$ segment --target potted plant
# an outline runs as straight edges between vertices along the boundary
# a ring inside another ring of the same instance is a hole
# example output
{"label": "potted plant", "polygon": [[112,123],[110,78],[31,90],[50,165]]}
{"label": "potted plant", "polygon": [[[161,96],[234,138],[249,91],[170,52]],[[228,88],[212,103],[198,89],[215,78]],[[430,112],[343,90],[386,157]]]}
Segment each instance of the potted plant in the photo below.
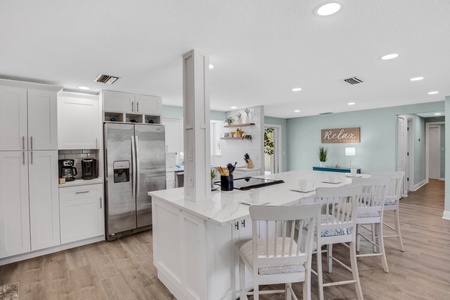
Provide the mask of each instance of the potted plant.
{"label": "potted plant", "polygon": [[236,115],[237,120],[236,118],[237,123],[241,123],[242,122],[241,117],[242,119],[242,115],[239,111]]}
{"label": "potted plant", "polygon": [[245,123],[251,123],[251,118],[250,114],[252,110],[253,112],[253,109],[245,108],[247,109],[244,109],[245,114],[246,112],[246,116]]}
{"label": "potted plant", "polygon": [[234,119],[230,116],[225,119],[225,123],[227,123],[227,125],[231,125],[234,121]]}
{"label": "potted plant", "polygon": [[320,167],[324,167],[325,165],[325,163],[327,159],[327,149],[324,147],[319,147],[319,155]]}
{"label": "potted plant", "polygon": [[246,134],[242,136],[242,140],[245,140],[252,141],[252,135],[248,134]]}
{"label": "potted plant", "polygon": [[210,172],[211,180],[211,189],[215,188],[214,187],[214,180],[216,177],[217,176],[215,168],[211,168]]}

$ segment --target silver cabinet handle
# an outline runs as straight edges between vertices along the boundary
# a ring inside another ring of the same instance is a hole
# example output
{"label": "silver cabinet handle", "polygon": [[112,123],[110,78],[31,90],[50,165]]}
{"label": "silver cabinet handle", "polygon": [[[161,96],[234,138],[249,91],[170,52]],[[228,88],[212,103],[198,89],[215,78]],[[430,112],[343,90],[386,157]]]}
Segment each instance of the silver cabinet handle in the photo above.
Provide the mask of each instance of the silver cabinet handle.
{"label": "silver cabinet handle", "polygon": [[30,149],[33,150],[33,138],[31,135],[30,140]]}
{"label": "silver cabinet handle", "polygon": [[23,165],[25,165],[25,151],[23,151]]}
{"label": "silver cabinet handle", "polygon": [[31,156],[31,164],[33,164],[33,151],[30,152]]}
{"label": "silver cabinet handle", "polygon": [[80,191],[78,192],[74,193],[76,194],[83,194],[91,192],[89,191]]}
{"label": "silver cabinet handle", "polygon": [[139,102],[137,102],[137,112],[139,112]]}
{"label": "silver cabinet handle", "polygon": [[140,191],[139,185],[140,185],[139,179],[140,179],[139,173],[140,171],[139,149],[138,138],[138,136],[135,136],[135,145],[136,163],[135,171],[136,185],[136,198],[139,197]]}
{"label": "silver cabinet handle", "polygon": [[241,221],[241,227],[245,228],[245,219]]}
{"label": "silver cabinet handle", "polygon": [[239,221],[235,222],[235,226],[234,224],[236,230],[239,230]]}
{"label": "silver cabinet handle", "polygon": [[134,102],[132,102],[132,112],[134,112]]}
{"label": "silver cabinet handle", "polygon": [[102,209],[102,197],[99,198],[100,205],[100,209]]}
{"label": "silver cabinet handle", "polygon": [[135,189],[136,181],[136,166],[135,147],[135,143],[134,136],[131,136],[131,145],[132,149],[131,153],[132,167],[132,195],[133,199],[136,199],[136,187]]}
{"label": "silver cabinet handle", "polygon": [[25,136],[22,136],[22,141],[23,147],[22,147],[24,151],[25,149]]}

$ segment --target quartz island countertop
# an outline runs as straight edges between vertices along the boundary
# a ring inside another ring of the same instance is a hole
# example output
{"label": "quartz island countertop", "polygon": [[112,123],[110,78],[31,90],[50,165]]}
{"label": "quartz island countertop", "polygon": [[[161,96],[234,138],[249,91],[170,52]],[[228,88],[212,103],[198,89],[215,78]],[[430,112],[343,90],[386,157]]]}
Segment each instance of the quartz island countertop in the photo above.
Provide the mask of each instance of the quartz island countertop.
{"label": "quartz island countertop", "polygon": [[203,219],[223,226],[224,225],[244,218],[249,216],[249,206],[253,204],[288,205],[297,203],[300,204],[303,199],[305,204],[311,201],[311,197],[315,195],[314,191],[304,193],[292,190],[298,188],[299,180],[307,180],[314,189],[318,187],[332,187],[345,185],[351,183],[351,179],[344,174],[340,174],[307,170],[302,171],[293,171],[255,177],[274,179],[282,179],[284,183],[243,191],[239,190],[227,191],[216,190],[211,192],[211,199],[195,202],[184,199],[184,188],[180,188],[148,192],[150,196],[155,197],[173,206],[186,211]]}

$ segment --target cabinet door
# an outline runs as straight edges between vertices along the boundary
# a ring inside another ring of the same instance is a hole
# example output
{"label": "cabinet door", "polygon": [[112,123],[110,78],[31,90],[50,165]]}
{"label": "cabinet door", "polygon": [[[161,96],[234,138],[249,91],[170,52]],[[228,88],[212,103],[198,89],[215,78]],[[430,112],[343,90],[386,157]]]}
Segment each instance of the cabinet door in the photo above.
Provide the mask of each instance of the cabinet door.
{"label": "cabinet door", "polygon": [[26,149],[27,137],[27,90],[21,88],[2,86],[0,86],[0,150],[19,150]]}
{"label": "cabinet door", "polygon": [[103,111],[130,113],[134,112],[135,107],[134,106],[134,94],[112,91],[103,91]]}
{"label": "cabinet door", "polygon": [[80,186],[76,187],[60,188],[59,193],[60,197],[61,231],[61,242],[62,244],[99,236],[105,234],[104,229],[104,218],[103,199],[102,195],[103,188],[103,184],[96,184],[94,185]]}
{"label": "cabinet door", "polygon": [[0,151],[0,258],[25,253],[30,251],[30,237],[29,214],[28,189],[28,168],[27,157],[22,155],[25,153],[21,151]]}
{"label": "cabinet door", "polygon": [[158,116],[162,115],[161,114],[161,107],[162,101],[161,97],[144,95],[137,95],[136,93],[135,98],[135,102],[136,104],[134,112],[142,114]]}
{"label": "cabinet door", "polygon": [[31,250],[36,250],[59,245],[60,243],[59,218],[58,187],[57,185],[58,181],[58,155],[57,151],[29,151],[29,180],[31,239]]}
{"label": "cabinet door", "polygon": [[99,104],[98,96],[92,95],[84,95],[72,93],[60,93],[58,96],[58,149],[98,149],[100,141],[99,129],[100,127]]}
{"label": "cabinet door", "polygon": [[28,92],[28,137],[29,141],[28,150],[57,150],[57,104],[56,93],[52,91],[29,89]]}
{"label": "cabinet door", "polygon": [[162,118],[162,123],[165,127],[166,137],[165,141],[166,143],[166,152],[173,153],[183,152],[184,145],[183,140],[183,120],[179,118]]}

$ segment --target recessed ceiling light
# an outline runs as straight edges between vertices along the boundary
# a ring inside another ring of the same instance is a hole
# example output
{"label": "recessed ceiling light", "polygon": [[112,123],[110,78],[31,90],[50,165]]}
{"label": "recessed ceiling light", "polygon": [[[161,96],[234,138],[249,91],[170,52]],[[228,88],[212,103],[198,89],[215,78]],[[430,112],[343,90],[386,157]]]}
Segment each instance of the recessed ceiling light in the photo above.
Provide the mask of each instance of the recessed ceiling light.
{"label": "recessed ceiling light", "polygon": [[388,54],[381,57],[382,60],[388,60],[396,58],[400,55],[398,54],[394,53],[392,54]]}
{"label": "recessed ceiling light", "polygon": [[83,86],[79,86],[79,89],[85,90],[89,90],[91,88]]}
{"label": "recessed ceiling light", "polygon": [[294,110],[295,113],[297,113],[301,111],[297,109],[298,110]]}
{"label": "recessed ceiling light", "polygon": [[346,104],[350,105],[349,106],[357,104],[354,102],[350,102]]}
{"label": "recessed ceiling light", "polygon": [[440,116],[442,114],[438,112],[439,113],[434,113],[435,116]]}
{"label": "recessed ceiling light", "polygon": [[427,93],[430,95],[438,94],[440,92],[438,91],[431,91]]}
{"label": "recessed ceiling light", "polygon": [[292,90],[293,92],[297,92],[302,90],[302,88],[293,88]]}
{"label": "recessed ceiling light", "polygon": [[236,109],[238,107],[234,106],[229,107],[232,109]]}
{"label": "recessed ceiling light", "polygon": [[320,16],[327,16],[332,15],[336,13],[340,10],[342,5],[339,3],[327,3],[319,6],[315,9],[315,13]]}
{"label": "recessed ceiling light", "polygon": [[424,77],[414,77],[409,80],[411,81],[419,81],[424,79]]}
{"label": "recessed ceiling light", "polygon": [[214,65],[210,64],[209,65],[209,69],[213,69],[214,67]]}

